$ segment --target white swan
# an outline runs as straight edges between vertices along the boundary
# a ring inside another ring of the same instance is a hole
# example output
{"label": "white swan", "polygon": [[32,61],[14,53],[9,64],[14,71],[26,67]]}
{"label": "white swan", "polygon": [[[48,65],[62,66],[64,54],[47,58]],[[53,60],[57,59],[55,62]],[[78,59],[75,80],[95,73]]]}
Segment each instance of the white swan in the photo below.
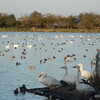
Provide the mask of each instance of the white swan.
{"label": "white swan", "polygon": [[[76,65],[76,66],[79,70],[82,77],[84,77],[84,78],[89,80],[94,78],[93,74],[86,70],[84,70],[83,65],[84,64],[80,64]],[[79,67],[80,68],[78,68],[78,67]]]}
{"label": "white swan", "polygon": [[54,87],[61,86],[60,82],[53,77],[51,76],[46,76],[48,75],[44,72],[41,72],[39,76],[39,81],[43,84],[49,87]]}
{"label": "white swan", "polygon": [[88,93],[95,92],[95,89],[91,86],[87,84],[81,83],[79,83],[79,71],[79,67],[76,66],[72,67],[78,69],[77,71],[77,75],[76,88],[79,92],[84,93]]}
{"label": "white swan", "polygon": [[75,85],[77,78],[77,76],[73,75],[68,75],[68,70],[67,66],[65,66],[61,67],[61,68],[65,69],[65,73],[62,79],[63,81],[69,84]]}

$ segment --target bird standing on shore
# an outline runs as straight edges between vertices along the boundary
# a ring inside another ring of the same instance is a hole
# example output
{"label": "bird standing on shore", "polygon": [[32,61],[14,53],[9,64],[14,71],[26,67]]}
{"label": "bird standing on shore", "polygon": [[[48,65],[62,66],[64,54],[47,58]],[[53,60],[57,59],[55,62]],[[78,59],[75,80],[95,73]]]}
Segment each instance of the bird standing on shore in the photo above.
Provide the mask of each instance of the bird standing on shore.
{"label": "bird standing on shore", "polygon": [[53,77],[51,76],[46,76],[48,75],[44,72],[41,72],[39,76],[39,81],[43,84],[51,88],[53,87],[57,87],[61,86],[60,82]]}
{"label": "bird standing on shore", "polygon": [[79,75],[80,77],[79,72],[80,68],[77,66],[72,67],[77,69],[77,75],[76,88],[79,92],[84,93],[90,93],[95,92],[95,89],[91,86],[87,84],[81,83],[79,83]]}
{"label": "bird standing on shore", "polygon": [[77,76],[73,75],[68,75],[68,70],[67,66],[65,66],[61,67],[61,68],[65,69],[65,73],[62,79],[64,82],[72,85],[75,85],[77,78]]}
{"label": "bird standing on shore", "polygon": [[88,80],[90,80],[94,78],[93,74],[86,70],[84,70],[83,64],[80,64],[76,65],[76,67],[79,71],[82,77]]}

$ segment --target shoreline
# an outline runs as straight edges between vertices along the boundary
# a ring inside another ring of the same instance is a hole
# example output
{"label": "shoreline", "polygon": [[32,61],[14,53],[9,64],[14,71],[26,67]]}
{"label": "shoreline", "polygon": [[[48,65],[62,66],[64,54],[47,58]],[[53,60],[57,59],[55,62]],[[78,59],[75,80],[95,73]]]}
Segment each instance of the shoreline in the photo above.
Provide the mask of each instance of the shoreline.
{"label": "shoreline", "polygon": [[100,33],[100,29],[44,29],[30,28],[15,28],[11,27],[13,28],[0,28],[0,32],[62,32],[75,33]]}

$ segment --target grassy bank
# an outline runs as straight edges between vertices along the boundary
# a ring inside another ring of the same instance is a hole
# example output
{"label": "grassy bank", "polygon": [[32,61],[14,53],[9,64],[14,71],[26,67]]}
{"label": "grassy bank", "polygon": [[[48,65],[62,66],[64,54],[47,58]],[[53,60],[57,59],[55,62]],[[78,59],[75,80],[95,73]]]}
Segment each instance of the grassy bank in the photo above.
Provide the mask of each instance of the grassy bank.
{"label": "grassy bank", "polygon": [[0,32],[73,32],[80,33],[78,32],[83,33],[100,33],[100,29],[43,29],[29,28],[17,28],[11,27],[13,28],[0,28]]}

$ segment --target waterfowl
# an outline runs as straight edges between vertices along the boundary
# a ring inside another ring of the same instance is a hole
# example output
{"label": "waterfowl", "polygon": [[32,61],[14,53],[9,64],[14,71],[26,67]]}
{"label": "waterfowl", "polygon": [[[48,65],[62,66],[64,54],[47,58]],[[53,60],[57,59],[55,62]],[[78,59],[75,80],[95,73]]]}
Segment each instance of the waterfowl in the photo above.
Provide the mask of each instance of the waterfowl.
{"label": "waterfowl", "polygon": [[18,94],[19,92],[17,87],[15,91],[14,89],[14,94]]}
{"label": "waterfowl", "polygon": [[65,60],[66,64],[69,64],[69,61],[72,56],[70,55],[66,55],[68,56],[64,57],[64,62]]}
{"label": "waterfowl", "polygon": [[67,66],[65,66],[61,67],[61,68],[65,69],[65,73],[62,79],[63,81],[69,84],[75,85],[77,78],[77,76],[73,75],[68,75],[68,70]]}
{"label": "waterfowl", "polygon": [[34,70],[36,68],[33,66],[29,66],[29,69]]}
{"label": "waterfowl", "polygon": [[91,93],[95,92],[95,89],[91,86],[87,84],[81,83],[79,83],[79,67],[76,66],[72,67],[77,69],[77,74],[76,87],[77,91],[81,92],[82,93]]}
{"label": "waterfowl", "polygon": [[20,91],[21,92],[25,92],[27,89],[25,85],[23,83],[22,87],[19,87]]}
{"label": "waterfowl", "polygon": [[56,87],[61,86],[60,82],[58,80],[51,76],[46,76],[48,75],[44,72],[41,72],[39,76],[39,81],[43,84],[51,88],[52,87]]}
{"label": "waterfowl", "polygon": [[79,68],[77,69],[79,70],[82,77],[88,80],[95,78],[93,76],[93,74],[86,70],[84,70],[83,64],[79,64],[75,66],[77,67],[75,68]]}

